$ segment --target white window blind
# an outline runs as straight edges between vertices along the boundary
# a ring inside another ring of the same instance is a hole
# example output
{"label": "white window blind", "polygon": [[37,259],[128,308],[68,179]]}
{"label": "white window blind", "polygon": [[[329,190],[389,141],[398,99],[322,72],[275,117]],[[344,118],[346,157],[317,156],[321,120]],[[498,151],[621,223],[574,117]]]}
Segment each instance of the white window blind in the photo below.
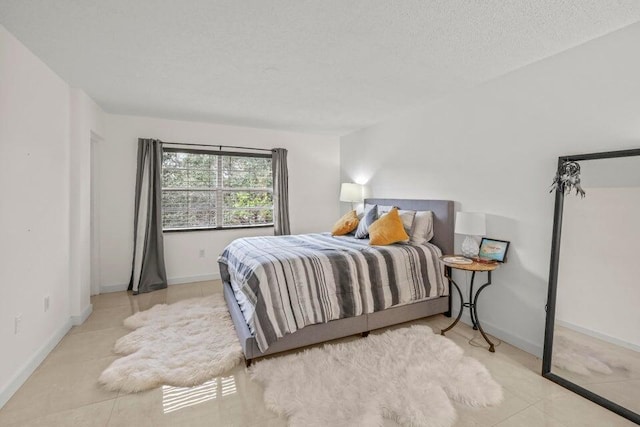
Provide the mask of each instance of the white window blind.
{"label": "white window blind", "polygon": [[221,152],[165,148],[163,152],[162,177],[162,212],[164,230],[182,230],[265,226],[273,224],[273,191],[271,154],[264,154]]}

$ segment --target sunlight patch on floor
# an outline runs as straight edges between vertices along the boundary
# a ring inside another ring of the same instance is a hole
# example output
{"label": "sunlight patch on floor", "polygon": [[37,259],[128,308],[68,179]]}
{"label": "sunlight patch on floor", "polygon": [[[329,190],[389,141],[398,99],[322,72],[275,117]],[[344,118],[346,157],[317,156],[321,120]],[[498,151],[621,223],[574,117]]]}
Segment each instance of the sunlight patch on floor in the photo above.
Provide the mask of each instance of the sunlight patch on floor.
{"label": "sunlight patch on floor", "polygon": [[163,409],[165,414],[169,413],[205,402],[213,400],[219,397],[225,397],[237,392],[236,384],[234,376],[216,378],[194,387],[184,387],[162,386],[163,400]]}

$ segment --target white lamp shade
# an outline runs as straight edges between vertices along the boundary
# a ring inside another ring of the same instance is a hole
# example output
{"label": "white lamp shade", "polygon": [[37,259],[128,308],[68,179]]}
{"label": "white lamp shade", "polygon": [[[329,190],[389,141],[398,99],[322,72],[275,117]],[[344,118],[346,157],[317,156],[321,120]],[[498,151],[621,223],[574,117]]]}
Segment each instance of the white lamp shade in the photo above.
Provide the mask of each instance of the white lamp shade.
{"label": "white lamp shade", "polygon": [[347,202],[360,202],[363,200],[362,191],[362,185],[354,183],[341,183],[340,201]]}
{"label": "white lamp shade", "polygon": [[456,212],[455,233],[460,234],[475,236],[484,236],[486,233],[486,217],[484,213],[466,212]]}

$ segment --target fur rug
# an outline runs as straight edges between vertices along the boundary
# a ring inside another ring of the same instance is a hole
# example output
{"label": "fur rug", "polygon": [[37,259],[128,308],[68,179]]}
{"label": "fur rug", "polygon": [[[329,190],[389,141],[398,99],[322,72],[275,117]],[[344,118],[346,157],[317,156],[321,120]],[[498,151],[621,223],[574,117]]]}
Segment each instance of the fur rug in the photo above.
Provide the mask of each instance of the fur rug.
{"label": "fur rug", "polygon": [[628,370],[629,366],[619,357],[612,352],[610,352],[605,349],[580,343],[573,339],[568,335],[556,329],[553,346],[552,362],[554,366],[578,374],[588,376],[595,374],[593,373],[608,375],[612,374],[614,368]]}
{"label": "fur rug", "polygon": [[289,416],[289,426],[382,426],[384,416],[406,426],[451,426],[455,422],[456,414],[452,401],[475,407],[494,405],[502,401],[503,395],[501,386],[493,380],[487,369],[477,360],[463,355],[463,350],[450,340],[440,335],[435,335],[428,326],[416,325],[411,327],[394,330],[345,343],[325,345],[321,348],[312,348],[301,353],[259,361],[250,369],[251,377],[265,386],[264,399],[268,407],[278,413]]}
{"label": "fur rug", "polygon": [[242,351],[223,297],[220,293],[202,298],[196,298],[182,301],[169,305],[163,304],[155,306],[148,310],[134,314],[124,321],[125,326],[134,331],[116,341],[114,351],[125,356],[113,362],[101,375],[98,381],[108,389],[113,391],[136,392],[151,389],[163,384],[184,387],[198,385],[231,369],[243,359]]}

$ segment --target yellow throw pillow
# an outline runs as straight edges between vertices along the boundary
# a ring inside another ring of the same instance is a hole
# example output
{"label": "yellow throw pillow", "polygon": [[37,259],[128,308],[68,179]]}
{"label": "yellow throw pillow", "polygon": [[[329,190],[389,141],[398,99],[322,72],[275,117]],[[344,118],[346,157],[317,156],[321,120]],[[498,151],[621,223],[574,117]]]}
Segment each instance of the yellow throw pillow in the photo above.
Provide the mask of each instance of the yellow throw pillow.
{"label": "yellow throw pillow", "polygon": [[369,231],[370,245],[387,245],[403,241],[408,241],[409,237],[405,230],[397,208],[393,208],[385,215],[381,217],[370,226]]}
{"label": "yellow throw pillow", "polygon": [[352,210],[339,219],[335,224],[331,232],[333,236],[345,235],[355,230],[358,226],[359,220],[355,210]]}

